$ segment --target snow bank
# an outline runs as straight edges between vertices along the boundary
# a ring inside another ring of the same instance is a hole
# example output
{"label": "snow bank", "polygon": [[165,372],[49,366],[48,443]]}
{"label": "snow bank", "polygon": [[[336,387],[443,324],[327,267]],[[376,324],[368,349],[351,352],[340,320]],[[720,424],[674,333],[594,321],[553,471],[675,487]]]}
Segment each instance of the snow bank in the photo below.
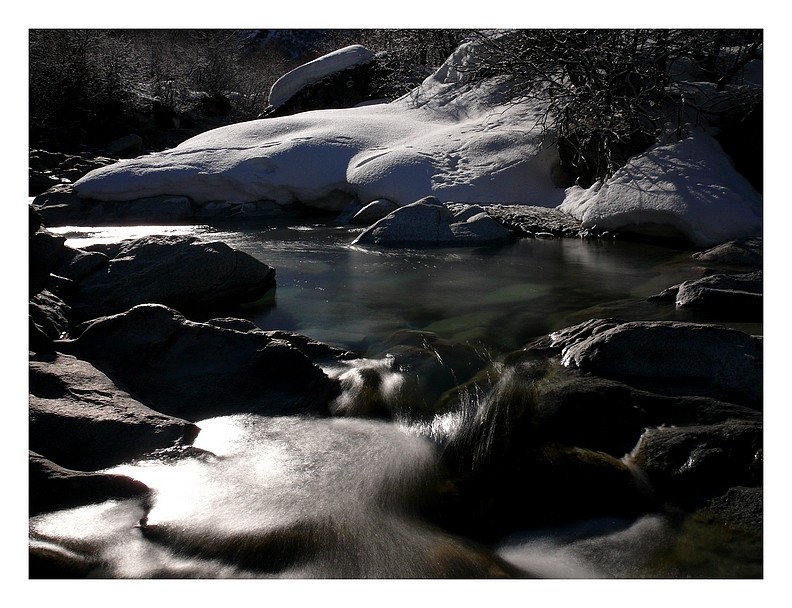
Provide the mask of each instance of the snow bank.
{"label": "snow bank", "polygon": [[343,109],[322,110],[235,124],[203,133],[170,150],[120,162],[85,176],[73,185],[79,197],[114,202],[171,193],[185,195],[200,203],[216,200],[252,201],[271,200],[281,205],[300,202],[322,208],[342,210],[355,196],[364,204],[383,197],[403,206],[431,194],[445,202],[526,203],[552,207],[563,201],[563,191],[554,186],[550,172],[557,159],[556,149],[548,147],[536,125],[543,109],[525,104],[492,108],[487,103],[484,88],[460,88],[459,75],[449,66],[429,79],[417,91],[391,103]]}
{"label": "snow bank", "polygon": [[762,198],[735,169],[716,141],[706,134],[700,132],[683,140],[666,145],[658,145],[632,159],[603,184],[596,184],[587,190],[577,187],[568,189],[565,201],[559,208],[581,220],[584,227],[642,234],[649,236],[683,236],[699,246],[709,246],[733,239],[762,234]]}
{"label": "snow bank", "polygon": [[295,68],[280,78],[272,85],[269,95],[269,105],[276,108],[281,106],[302,89],[314,83],[331,74],[368,62],[374,58],[374,53],[365,47],[358,45],[352,45],[335,51]]}
{"label": "snow bank", "polygon": [[[503,104],[498,101],[498,90],[487,83],[469,83],[467,67],[475,60],[475,46],[463,44],[439,70],[414,91],[393,103],[309,112],[230,125],[197,136],[170,150],[120,162],[92,171],[73,185],[78,197],[106,201],[123,201],[165,195],[185,195],[202,204],[212,201],[254,202],[267,200],[282,206],[297,203],[340,212],[355,198],[361,207],[377,199],[387,199],[402,207],[430,195],[442,202],[520,204],[559,208],[581,220],[585,226],[659,236],[683,236],[703,247],[762,232],[762,199],[734,169],[716,141],[703,134],[673,144],[656,147],[636,157],[606,183],[589,189],[556,187],[551,176],[558,163],[557,150],[544,138],[539,124],[545,109],[534,102]],[[276,97],[285,96],[292,86],[303,85],[314,67],[287,76],[275,89]],[[318,61],[336,69],[344,61],[361,58],[366,54],[349,47]]]}

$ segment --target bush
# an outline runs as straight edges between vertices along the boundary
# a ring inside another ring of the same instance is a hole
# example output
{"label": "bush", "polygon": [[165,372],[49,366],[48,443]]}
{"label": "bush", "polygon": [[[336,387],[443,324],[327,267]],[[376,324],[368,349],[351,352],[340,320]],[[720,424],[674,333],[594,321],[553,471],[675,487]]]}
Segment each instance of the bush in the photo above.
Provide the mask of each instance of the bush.
{"label": "bush", "polygon": [[726,104],[722,96],[709,96],[718,103],[698,103],[688,89],[672,87],[672,70],[684,67],[693,79],[710,83],[715,92],[724,92],[746,64],[760,53],[762,34],[759,30],[635,30],[514,30],[492,33],[475,33],[481,48],[481,60],[477,65],[458,68],[471,72],[472,79],[497,78],[502,83],[505,94],[514,101],[533,99],[541,100],[547,108],[543,128],[557,139],[563,167],[570,178],[585,186],[611,175],[631,156],[668,137],[682,137],[692,112],[694,119],[725,123],[748,115],[761,101],[761,89],[737,89]]}

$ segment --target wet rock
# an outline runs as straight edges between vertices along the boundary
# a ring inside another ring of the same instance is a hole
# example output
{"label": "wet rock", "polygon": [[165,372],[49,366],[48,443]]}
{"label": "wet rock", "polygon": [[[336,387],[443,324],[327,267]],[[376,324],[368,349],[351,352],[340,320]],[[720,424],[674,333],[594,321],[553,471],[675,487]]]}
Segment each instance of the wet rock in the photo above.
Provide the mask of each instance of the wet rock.
{"label": "wet rock", "polygon": [[492,219],[482,208],[472,205],[466,206],[455,213],[435,197],[429,196],[409,205],[403,206],[371,226],[357,237],[353,243],[392,246],[413,246],[487,244],[505,243],[515,239],[514,234]]}
{"label": "wet rock", "polygon": [[678,308],[691,309],[706,312],[709,316],[726,320],[750,320],[761,321],[763,314],[763,282],[762,271],[737,274],[714,274],[698,279],[683,282],[649,298],[649,300],[674,302]]}
{"label": "wet rock", "polygon": [[245,253],[235,250],[222,242],[206,243],[194,237],[168,236],[155,236],[125,242],[105,252],[111,257],[106,266],[88,275],[77,284],[76,292],[71,304],[73,321],[78,322],[93,318],[122,312],[138,304],[147,303],[158,303],[185,311],[203,310],[255,301],[260,298],[275,285],[275,270]]}
{"label": "wet rock", "polygon": [[643,470],[652,484],[663,497],[684,505],[694,505],[702,503],[704,499],[715,497],[724,493],[728,488],[736,486],[757,486],[762,484],[762,421],[728,420],[715,424],[678,427],[659,427],[647,429],[631,456],[632,461]]}
{"label": "wet rock", "polygon": [[738,331],[709,325],[658,321],[622,323],[579,341],[567,345],[562,352],[563,365],[576,367],[605,378],[616,379],[634,386],[662,394],[689,395],[700,395],[761,408],[763,392],[763,360],[762,339]]}
{"label": "wet rock", "polygon": [[29,365],[30,396],[29,401],[29,448],[64,467],[85,471],[108,467],[141,456],[151,450],[168,446],[180,441],[190,442],[197,432],[197,428],[185,420],[168,416],[152,410],[119,388],[103,373],[89,363],[68,355],[54,353],[31,358]]}
{"label": "wet rock", "polygon": [[724,495],[714,498],[708,502],[705,508],[699,513],[699,517],[727,526],[732,529],[755,535],[761,536],[763,531],[763,487],[745,487],[739,486],[730,488]]}
{"label": "wet rock", "polygon": [[62,467],[30,450],[28,471],[29,491],[29,510],[31,516],[38,514],[116,498],[123,498],[146,495],[150,490],[145,484],[122,475],[77,471]]}
{"label": "wet rock", "polygon": [[251,412],[264,414],[327,413],[327,403],[333,397],[336,386],[295,344],[259,331],[242,332],[228,327],[229,323],[209,324],[189,321],[176,311],[161,305],[146,304],[137,306],[124,313],[97,319],[88,324],[77,339],[59,344],[60,349],[90,361],[148,405],[167,414],[195,420],[228,413]]}

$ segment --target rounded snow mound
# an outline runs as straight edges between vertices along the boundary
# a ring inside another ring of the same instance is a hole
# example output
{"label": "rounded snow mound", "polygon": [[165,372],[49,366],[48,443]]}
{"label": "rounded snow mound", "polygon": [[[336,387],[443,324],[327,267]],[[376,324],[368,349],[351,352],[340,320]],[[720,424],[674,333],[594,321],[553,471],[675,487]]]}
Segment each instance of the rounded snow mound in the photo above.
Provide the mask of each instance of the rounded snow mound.
{"label": "rounded snow mound", "polygon": [[579,219],[585,228],[633,233],[653,237],[683,237],[698,246],[706,247],[742,237],[759,235],[762,231],[762,199],[745,178],[735,170],[729,158],[713,138],[701,131],[687,138],[670,144],[654,146],[644,153],[634,157],[608,180],[585,190],[579,187],[568,188],[565,201],[558,208]]}

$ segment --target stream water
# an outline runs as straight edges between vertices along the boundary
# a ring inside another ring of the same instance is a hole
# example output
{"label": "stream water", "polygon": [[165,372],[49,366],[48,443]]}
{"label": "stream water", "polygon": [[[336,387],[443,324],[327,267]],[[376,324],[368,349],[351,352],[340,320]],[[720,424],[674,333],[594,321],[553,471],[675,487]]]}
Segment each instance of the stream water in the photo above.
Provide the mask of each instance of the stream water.
{"label": "stream water", "polygon": [[[112,470],[140,479],[155,491],[153,506],[138,500],[115,501],[38,516],[30,523],[35,544],[68,556],[99,555],[104,566],[96,575],[115,577],[210,577],[359,578],[469,577],[520,575],[572,578],[741,575],[739,556],[705,555],[666,557],[683,545],[662,515],[586,521],[556,529],[531,528],[484,547],[429,524],[419,514],[422,505],[431,499],[442,479],[439,453],[430,433],[421,425],[354,418],[311,419],[238,415],[201,421],[196,447],[206,451],[202,457],[135,462]],[[320,222],[265,221],[248,224],[118,228],[64,227],[56,230],[74,247],[150,234],[179,232],[228,243],[277,269],[277,290],[262,302],[234,314],[247,317],[263,329],[287,329],[355,352],[372,366],[386,354],[391,334],[406,329],[432,333],[452,344],[466,345],[493,358],[519,348],[534,337],[595,317],[698,320],[668,304],[649,302],[645,298],[701,273],[688,252],[630,242],[525,239],[499,247],[411,249],[362,248],[350,245],[357,231]],[[457,422],[448,416],[437,420],[447,437]],[[725,324],[752,333],[761,333],[761,325]]]}

